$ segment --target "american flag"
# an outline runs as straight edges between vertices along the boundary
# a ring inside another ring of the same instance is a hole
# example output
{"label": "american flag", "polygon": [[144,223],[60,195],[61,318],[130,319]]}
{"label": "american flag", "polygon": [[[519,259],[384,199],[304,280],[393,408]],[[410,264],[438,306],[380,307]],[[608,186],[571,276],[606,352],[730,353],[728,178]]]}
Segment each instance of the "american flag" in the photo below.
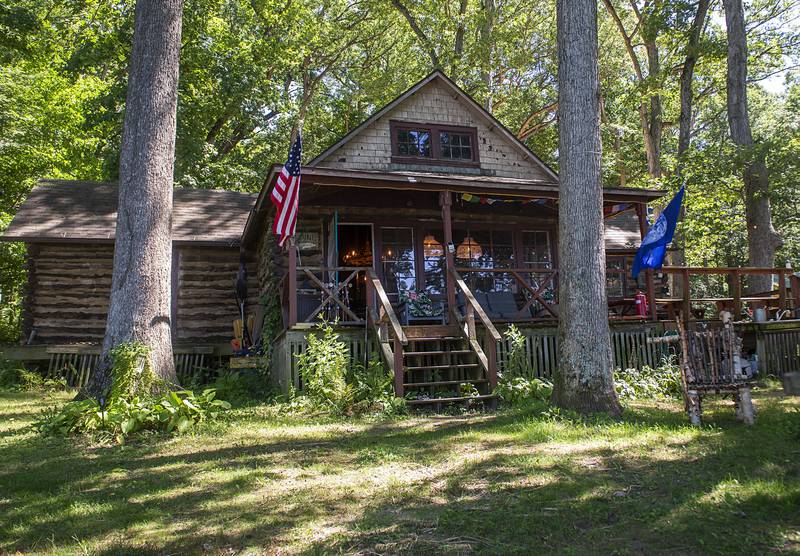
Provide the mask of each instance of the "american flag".
{"label": "american flag", "polygon": [[277,179],[276,184],[271,193],[271,199],[277,210],[273,226],[273,233],[279,237],[279,246],[283,245],[287,238],[294,235],[296,226],[301,175],[301,160],[302,142],[301,136],[299,133],[290,151],[289,157]]}

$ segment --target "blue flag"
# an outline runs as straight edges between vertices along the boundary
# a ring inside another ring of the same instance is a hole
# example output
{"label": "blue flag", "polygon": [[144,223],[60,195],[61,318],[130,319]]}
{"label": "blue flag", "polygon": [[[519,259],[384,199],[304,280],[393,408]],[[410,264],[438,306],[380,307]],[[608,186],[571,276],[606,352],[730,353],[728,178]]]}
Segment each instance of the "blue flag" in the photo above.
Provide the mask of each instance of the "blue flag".
{"label": "blue flag", "polygon": [[672,241],[679,216],[684,193],[683,185],[670,202],[647,232],[635,257],[632,270],[632,277],[636,278],[642,269],[650,268],[656,269],[662,266],[668,244]]}

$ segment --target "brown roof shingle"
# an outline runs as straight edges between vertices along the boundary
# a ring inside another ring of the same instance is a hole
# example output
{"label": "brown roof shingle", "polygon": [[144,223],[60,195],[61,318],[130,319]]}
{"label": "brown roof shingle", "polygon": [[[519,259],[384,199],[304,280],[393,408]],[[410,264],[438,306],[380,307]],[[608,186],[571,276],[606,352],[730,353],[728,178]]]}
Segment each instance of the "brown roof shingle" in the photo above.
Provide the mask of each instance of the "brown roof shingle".
{"label": "brown roof shingle", "polygon": [[[117,184],[66,180],[42,180],[33,189],[0,239],[7,241],[45,241],[68,240],[114,241],[118,193]],[[255,203],[256,195],[231,191],[175,188],[173,202],[173,240],[177,243],[194,243],[238,245],[249,213]]]}

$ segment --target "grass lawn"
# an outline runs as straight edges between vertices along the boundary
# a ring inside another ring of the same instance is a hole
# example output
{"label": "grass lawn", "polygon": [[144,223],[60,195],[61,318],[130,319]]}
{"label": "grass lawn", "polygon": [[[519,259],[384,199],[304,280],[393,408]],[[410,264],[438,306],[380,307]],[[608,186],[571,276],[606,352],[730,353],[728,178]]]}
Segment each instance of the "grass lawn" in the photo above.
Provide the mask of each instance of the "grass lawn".
{"label": "grass lawn", "polygon": [[800,553],[800,402],[767,390],[756,394],[758,425],[749,429],[735,421],[729,400],[709,404],[704,428],[688,428],[679,403],[637,403],[628,408],[622,421],[583,422],[565,419],[541,405],[465,417],[419,416],[393,421],[305,419],[277,415],[273,406],[258,406],[234,411],[229,419],[186,437],[146,437],[124,446],[99,445],[82,438],[39,438],[26,427],[41,408],[68,399],[68,394],[0,393],[0,552],[119,554],[123,553],[316,554],[338,553],[483,554],[596,553],[603,554]]}

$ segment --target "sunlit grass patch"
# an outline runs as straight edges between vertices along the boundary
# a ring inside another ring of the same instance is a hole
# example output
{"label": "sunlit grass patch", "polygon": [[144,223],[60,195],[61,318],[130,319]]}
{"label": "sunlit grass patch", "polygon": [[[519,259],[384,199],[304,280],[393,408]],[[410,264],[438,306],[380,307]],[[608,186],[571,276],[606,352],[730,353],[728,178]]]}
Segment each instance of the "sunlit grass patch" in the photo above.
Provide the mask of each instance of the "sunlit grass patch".
{"label": "sunlit grass patch", "polygon": [[235,409],[223,421],[182,437],[144,436],[124,446],[101,445],[83,437],[42,439],[25,428],[46,404],[67,400],[67,394],[0,394],[0,415],[15,416],[0,423],[0,550],[45,553],[201,553],[295,554],[318,553],[456,553],[517,554],[541,553],[752,552],[796,549],[800,519],[800,444],[793,435],[799,400],[782,398],[771,391],[757,395],[758,422],[750,429],[734,420],[729,401],[709,403],[705,427],[689,428],[679,402],[638,402],[630,404],[621,420],[584,418],[550,409],[542,402],[486,414],[463,416],[416,416],[388,420],[316,417],[283,414],[268,405]]}

